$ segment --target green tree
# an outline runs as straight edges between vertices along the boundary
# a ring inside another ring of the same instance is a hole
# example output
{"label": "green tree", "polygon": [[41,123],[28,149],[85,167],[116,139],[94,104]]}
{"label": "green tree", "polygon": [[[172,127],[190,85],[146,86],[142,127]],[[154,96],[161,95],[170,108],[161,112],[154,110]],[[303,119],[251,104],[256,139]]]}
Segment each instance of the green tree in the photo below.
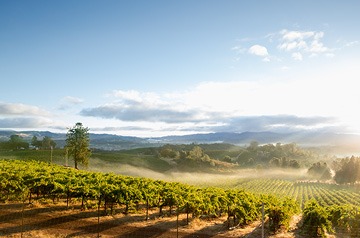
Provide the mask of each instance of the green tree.
{"label": "green tree", "polygon": [[78,122],[79,123],[76,123],[74,127],[70,128],[69,129],[67,133],[66,146],[65,146],[68,152],[68,155],[73,157],[75,165],[75,168],[78,169],[78,163],[80,163],[86,166],[87,166],[89,161],[89,157],[91,156],[91,152],[89,148],[90,139],[89,138],[89,128],[85,127],[83,127],[82,123]]}
{"label": "green tree", "polygon": [[271,159],[269,163],[270,166],[273,167],[277,167],[277,168],[281,166],[281,160],[278,158],[275,157]]}
{"label": "green tree", "polygon": [[41,147],[41,141],[38,140],[37,136],[34,135],[32,138],[31,143],[31,145],[37,148]]}
{"label": "green tree", "polygon": [[14,150],[24,149],[28,149],[29,147],[29,143],[25,142],[21,136],[17,135],[12,135],[11,134],[10,139],[7,144],[8,144],[8,148]]}
{"label": "green tree", "polygon": [[259,142],[255,141],[251,141],[249,147],[248,145],[248,149],[252,150],[256,150],[259,146]]}
{"label": "green tree", "polygon": [[307,173],[313,178],[315,179],[322,180],[328,180],[332,178],[331,171],[327,164],[325,163],[318,162],[316,163],[315,163],[309,168]]}
{"label": "green tree", "polygon": [[41,144],[42,144],[42,148],[45,149],[50,149],[51,147],[54,148],[56,147],[56,142],[55,142],[50,138],[51,137],[45,136],[42,141]]}
{"label": "green tree", "polygon": [[349,158],[342,159],[341,164],[342,164],[340,169],[336,171],[336,173],[334,179],[338,184],[354,184],[358,181],[360,180],[360,159],[353,156]]}
{"label": "green tree", "polygon": [[204,156],[204,152],[202,148],[199,146],[194,146],[191,151],[188,152],[188,158],[194,160],[199,160]]}
{"label": "green tree", "polygon": [[180,154],[179,152],[173,149],[172,149],[170,145],[167,145],[163,146],[160,150],[160,156],[164,158],[179,158]]}

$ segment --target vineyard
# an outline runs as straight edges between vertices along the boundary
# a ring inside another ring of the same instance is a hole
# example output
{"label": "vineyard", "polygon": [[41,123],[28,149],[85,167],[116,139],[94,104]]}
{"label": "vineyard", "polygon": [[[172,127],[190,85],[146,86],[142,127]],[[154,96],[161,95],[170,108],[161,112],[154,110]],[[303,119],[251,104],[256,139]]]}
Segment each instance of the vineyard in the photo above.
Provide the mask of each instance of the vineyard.
{"label": "vineyard", "polygon": [[[315,232],[320,234],[324,231],[332,232],[339,231],[351,234],[357,234],[358,228],[354,226],[360,217],[354,208],[359,204],[360,196],[357,192],[337,185],[303,182],[294,182],[277,179],[243,179],[238,181],[235,188],[227,189],[212,187],[199,187],[176,182],[168,182],[144,178],[119,175],[111,173],[102,173],[83,171],[38,161],[0,160],[0,200],[4,203],[15,201],[30,204],[36,201],[50,201],[54,204],[60,201],[64,202],[69,209],[75,203],[79,204],[81,210],[93,209],[98,211],[99,216],[119,212],[126,214],[145,213],[145,220],[149,220],[149,210],[157,210],[157,216],[186,216],[186,223],[195,218],[208,219],[223,217],[227,217],[227,227],[243,227],[255,221],[260,221],[263,214],[267,217],[270,231],[275,232],[281,229],[287,229],[292,216],[300,213],[300,206],[303,212],[304,227],[309,233],[316,226]],[[310,218],[311,224],[307,229],[306,224]],[[319,218],[318,224],[313,221]],[[324,213],[325,219],[320,218]]]}
{"label": "vineyard", "polygon": [[280,197],[287,196],[296,200],[303,205],[307,202],[312,199],[316,200],[321,206],[327,206],[348,204],[356,206],[360,206],[360,189],[343,185],[316,182],[302,181],[293,181],[278,179],[244,179],[237,181],[235,188],[242,189],[259,194],[271,194]]}

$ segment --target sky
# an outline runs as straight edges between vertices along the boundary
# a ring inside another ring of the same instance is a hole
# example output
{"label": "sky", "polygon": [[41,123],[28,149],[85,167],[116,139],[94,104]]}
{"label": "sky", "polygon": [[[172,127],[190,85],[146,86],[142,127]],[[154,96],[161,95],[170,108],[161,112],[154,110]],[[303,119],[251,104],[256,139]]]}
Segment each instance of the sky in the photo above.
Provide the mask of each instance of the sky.
{"label": "sky", "polygon": [[319,131],[360,134],[359,90],[360,70],[360,33],[358,25],[360,21],[360,2],[356,0],[338,1],[332,0],[304,1],[256,0],[199,0],[195,1],[189,0],[115,0],[99,1],[89,0],[34,1],[20,0],[9,1],[1,0],[0,5],[0,130],[39,130],[65,133],[79,121],[92,132],[145,137],[217,132],[273,131],[281,133],[299,131]]}

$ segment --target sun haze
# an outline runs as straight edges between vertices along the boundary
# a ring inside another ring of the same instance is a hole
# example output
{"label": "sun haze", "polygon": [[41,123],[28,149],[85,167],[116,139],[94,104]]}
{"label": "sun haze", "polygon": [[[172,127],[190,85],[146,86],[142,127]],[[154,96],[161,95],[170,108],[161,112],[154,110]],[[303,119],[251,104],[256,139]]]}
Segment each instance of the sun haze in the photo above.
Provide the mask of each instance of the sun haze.
{"label": "sun haze", "polygon": [[360,134],[358,106],[360,99],[357,82],[360,75],[360,47],[358,1],[303,1],[299,2],[253,1],[92,1],[1,1],[0,6],[0,129],[29,130],[47,130],[57,132],[66,132],[66,128],[79,121],[90,128],[92,133],[107,133],[138,136],[153,136],[213,132],[269,131],[284,132],[304,130]]}

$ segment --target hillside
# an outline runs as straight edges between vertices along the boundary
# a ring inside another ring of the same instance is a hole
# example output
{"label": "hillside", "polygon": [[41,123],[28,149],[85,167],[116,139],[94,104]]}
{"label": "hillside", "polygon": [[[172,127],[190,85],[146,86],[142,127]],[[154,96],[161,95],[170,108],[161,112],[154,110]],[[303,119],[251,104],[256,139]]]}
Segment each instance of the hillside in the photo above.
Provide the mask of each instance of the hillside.
{"label": "hillside", "polygon": [[[166,144],[191,144],[228,143],[236,145],[249,145],[252,141],[256,141],[261,144],[276,143],[295,143],[301,146],[312,147],[321,147],[326,149],[326,153],[348,154],[359,153],[360,136],[353,134],[338,134],[332,133],[310,132],[278,133],[266,131],[267,132],[244,132],[240,133],[226,132],[199,134],[195,134],[179,136],[175,136],[153,137],[145,138],[107,134],[100,134],[90,133],[90,144],[92,148],[106,150],[120,150],[150,147],[157,147]],[[18,131],[0,130],[0,141],[7,141],[12,134],[20,134],[25,140],[30,141],[33,136],[42,137],[47,136],[53,139],[61,149],[65,144],[66,133],[54,133],[46,131]]]}
{"label": "hillside", "polygon": [[[110,236],[119,235],[126,237],[149,237],[145,235],[160,237],[173,237],[178,234],[182,237],[259,237],[261,220],[264,213],[267,218],[263,228],[267,237],[315,237],[319,234],[326,238],[328,232],[338,237],[358,237],[358,226],[351,226],[360,222],[357,212],[359,201],[359,195],[357,187],[342,186],[306,181],[293,181],[278,179],[254,179],[238,177],[230,187],[225,185],[225,188],[204,186],[200,187],[183,183],[132,177],[107,173],[97,173],[71,169],[43,162],[11,160],[0,160],[1,181],[8,181],[1,185],[6,192],[0,194],[0,201],[4,202],[0,214],[4,222],[0,229],[0,234],[5,236],[23,234],[39,237],[46,237],[55,230],[67,237],[74,237],[86,235]],[[192,226],[200,223],[201,230]]]}

